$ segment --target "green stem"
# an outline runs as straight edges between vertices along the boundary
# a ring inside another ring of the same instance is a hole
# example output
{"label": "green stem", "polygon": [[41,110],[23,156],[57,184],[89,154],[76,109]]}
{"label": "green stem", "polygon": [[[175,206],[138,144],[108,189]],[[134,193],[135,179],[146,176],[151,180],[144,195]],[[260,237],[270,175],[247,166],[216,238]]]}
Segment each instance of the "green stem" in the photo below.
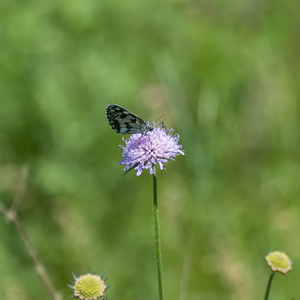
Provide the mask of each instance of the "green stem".
{"label": "green stem", "polygon": [[163,300],[163,289],[162,268],[161,248],[160,235],[159,214],[157,195],[157,179],[156,168],[157,167],[153,166],[153,172],[154,170],[153,177],[153,209],[154,217],[155,235],[156,255],[157,266],[158,278],[159,298],[159,300]]}
{"label": "green stem", "polygon": [[271,271],[267,287],[264,300],[268,300],[269,293],[271,285],[275,272]]}

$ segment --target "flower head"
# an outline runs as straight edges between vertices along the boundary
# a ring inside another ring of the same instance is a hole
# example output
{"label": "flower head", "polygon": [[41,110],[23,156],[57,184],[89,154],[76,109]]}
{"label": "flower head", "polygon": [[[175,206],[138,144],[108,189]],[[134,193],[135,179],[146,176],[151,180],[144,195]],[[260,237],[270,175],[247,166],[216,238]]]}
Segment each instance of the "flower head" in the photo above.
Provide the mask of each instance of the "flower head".
{"label": "flower head", "polygon": [[290,259],[285,252],[275,251],[274,252],[270,252],[265,258],[268,264],[274,272],[277,271],[282,273],[285,274],[292,269],[292,263]]}
{"label": "flower head", "polygon": [[101,277],[97,275],[95,275],[88,273],[89,274],[82,275],[77,278],[75,276],[75,282],[73,286],[72,287],[74,291],[74,296],[75,298],[79,298],[81,300],[96,300],[104,296],[104,292],[106,291],[107,287]]}
{"label": "flower head", "polygon": [[178,144],[179,140],[179,135],[174,133],[173,129],[168,130],[163,126],[159,126],[144,134],[139,134],[141,133],[131,135],[128,139],[122,138],[126,145],[127,146],[120,145],[123,152],[123,160],[118,164],[126,165],[124,169],[128,171],[134,168],[137,172],[137,176],[141,175],[141,174],[144,169],[148,169],[150,174],[153,174],[153,165],[158,164],[161,170],[165,169],[164,164],[171,160],[175,160],[176,155],[180,154],[183,155],[182,146]]}

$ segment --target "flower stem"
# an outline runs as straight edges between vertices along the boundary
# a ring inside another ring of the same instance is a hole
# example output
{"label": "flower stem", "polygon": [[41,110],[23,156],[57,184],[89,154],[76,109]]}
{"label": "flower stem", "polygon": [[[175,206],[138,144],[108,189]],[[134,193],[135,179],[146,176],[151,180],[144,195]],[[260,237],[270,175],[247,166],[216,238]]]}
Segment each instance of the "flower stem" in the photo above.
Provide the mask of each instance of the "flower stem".
{"label": "flower stem", "polygon": [[162,268],[161,248],[160,235],[159,214],[157,195],[157,179],[156,168],[154,164],[153,169],[154,173],[153,174],[153,209],[154,217],[155,235],[156,255],[157,266],[158,278],[159,298],[159,300],[163,300],[163,289]]}
{"label": "flower stem", "polygon": [[16,193],[12,204],[9,209],[0,203],[0,213],[11,222],[15,227],[18,233],[23,241],[32,260],[34,264],[35,269],[43,284],[48,293],[53,300],[62,300],[62,296],[57,292],[45,267],[42,261],[39,256],[38,252],[21,222],[18,216],[17,212],[20,205],[24,197],[25,192],[26,188],[28,174],[29,170],[27,166],[23,166],[20,173],[20,178]]}
{"label": "flower stem", "polygon": [[275,272],[271,271],[267,287],[264,300],[268,300],[269,293],[271,285]]}

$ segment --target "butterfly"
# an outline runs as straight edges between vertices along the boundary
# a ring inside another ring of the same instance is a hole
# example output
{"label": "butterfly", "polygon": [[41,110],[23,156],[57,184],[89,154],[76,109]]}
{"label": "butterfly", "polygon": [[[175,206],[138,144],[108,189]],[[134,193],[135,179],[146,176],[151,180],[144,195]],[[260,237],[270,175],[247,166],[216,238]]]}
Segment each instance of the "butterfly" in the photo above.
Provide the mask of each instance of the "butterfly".
{"label": "butterfly", "polygon": [[106,107],[106,115],[110,125],[115,131],[116,133],[127,134],[135,134],[140,133],[144,135],[145,134],[150,131],[152,131],[155,129],[151,126],[146,124],[146,122],[128,110],[118,105],[111,104]]}

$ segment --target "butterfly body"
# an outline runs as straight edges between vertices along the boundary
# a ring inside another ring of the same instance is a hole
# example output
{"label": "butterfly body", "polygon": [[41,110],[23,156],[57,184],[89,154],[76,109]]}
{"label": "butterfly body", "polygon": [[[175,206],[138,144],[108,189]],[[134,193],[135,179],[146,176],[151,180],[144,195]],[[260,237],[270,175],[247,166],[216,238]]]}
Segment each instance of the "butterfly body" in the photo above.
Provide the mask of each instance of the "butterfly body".
{"label": "butterfly body", "polygon": [[145,134],[149,131],[153,131],[153,127],[149,125],[139,117],[128,110],[118,105],[111,104],[106,107],[106,113],[110,126],[114,129],[116,133],[127,134],[136,134],[138,133]]}

